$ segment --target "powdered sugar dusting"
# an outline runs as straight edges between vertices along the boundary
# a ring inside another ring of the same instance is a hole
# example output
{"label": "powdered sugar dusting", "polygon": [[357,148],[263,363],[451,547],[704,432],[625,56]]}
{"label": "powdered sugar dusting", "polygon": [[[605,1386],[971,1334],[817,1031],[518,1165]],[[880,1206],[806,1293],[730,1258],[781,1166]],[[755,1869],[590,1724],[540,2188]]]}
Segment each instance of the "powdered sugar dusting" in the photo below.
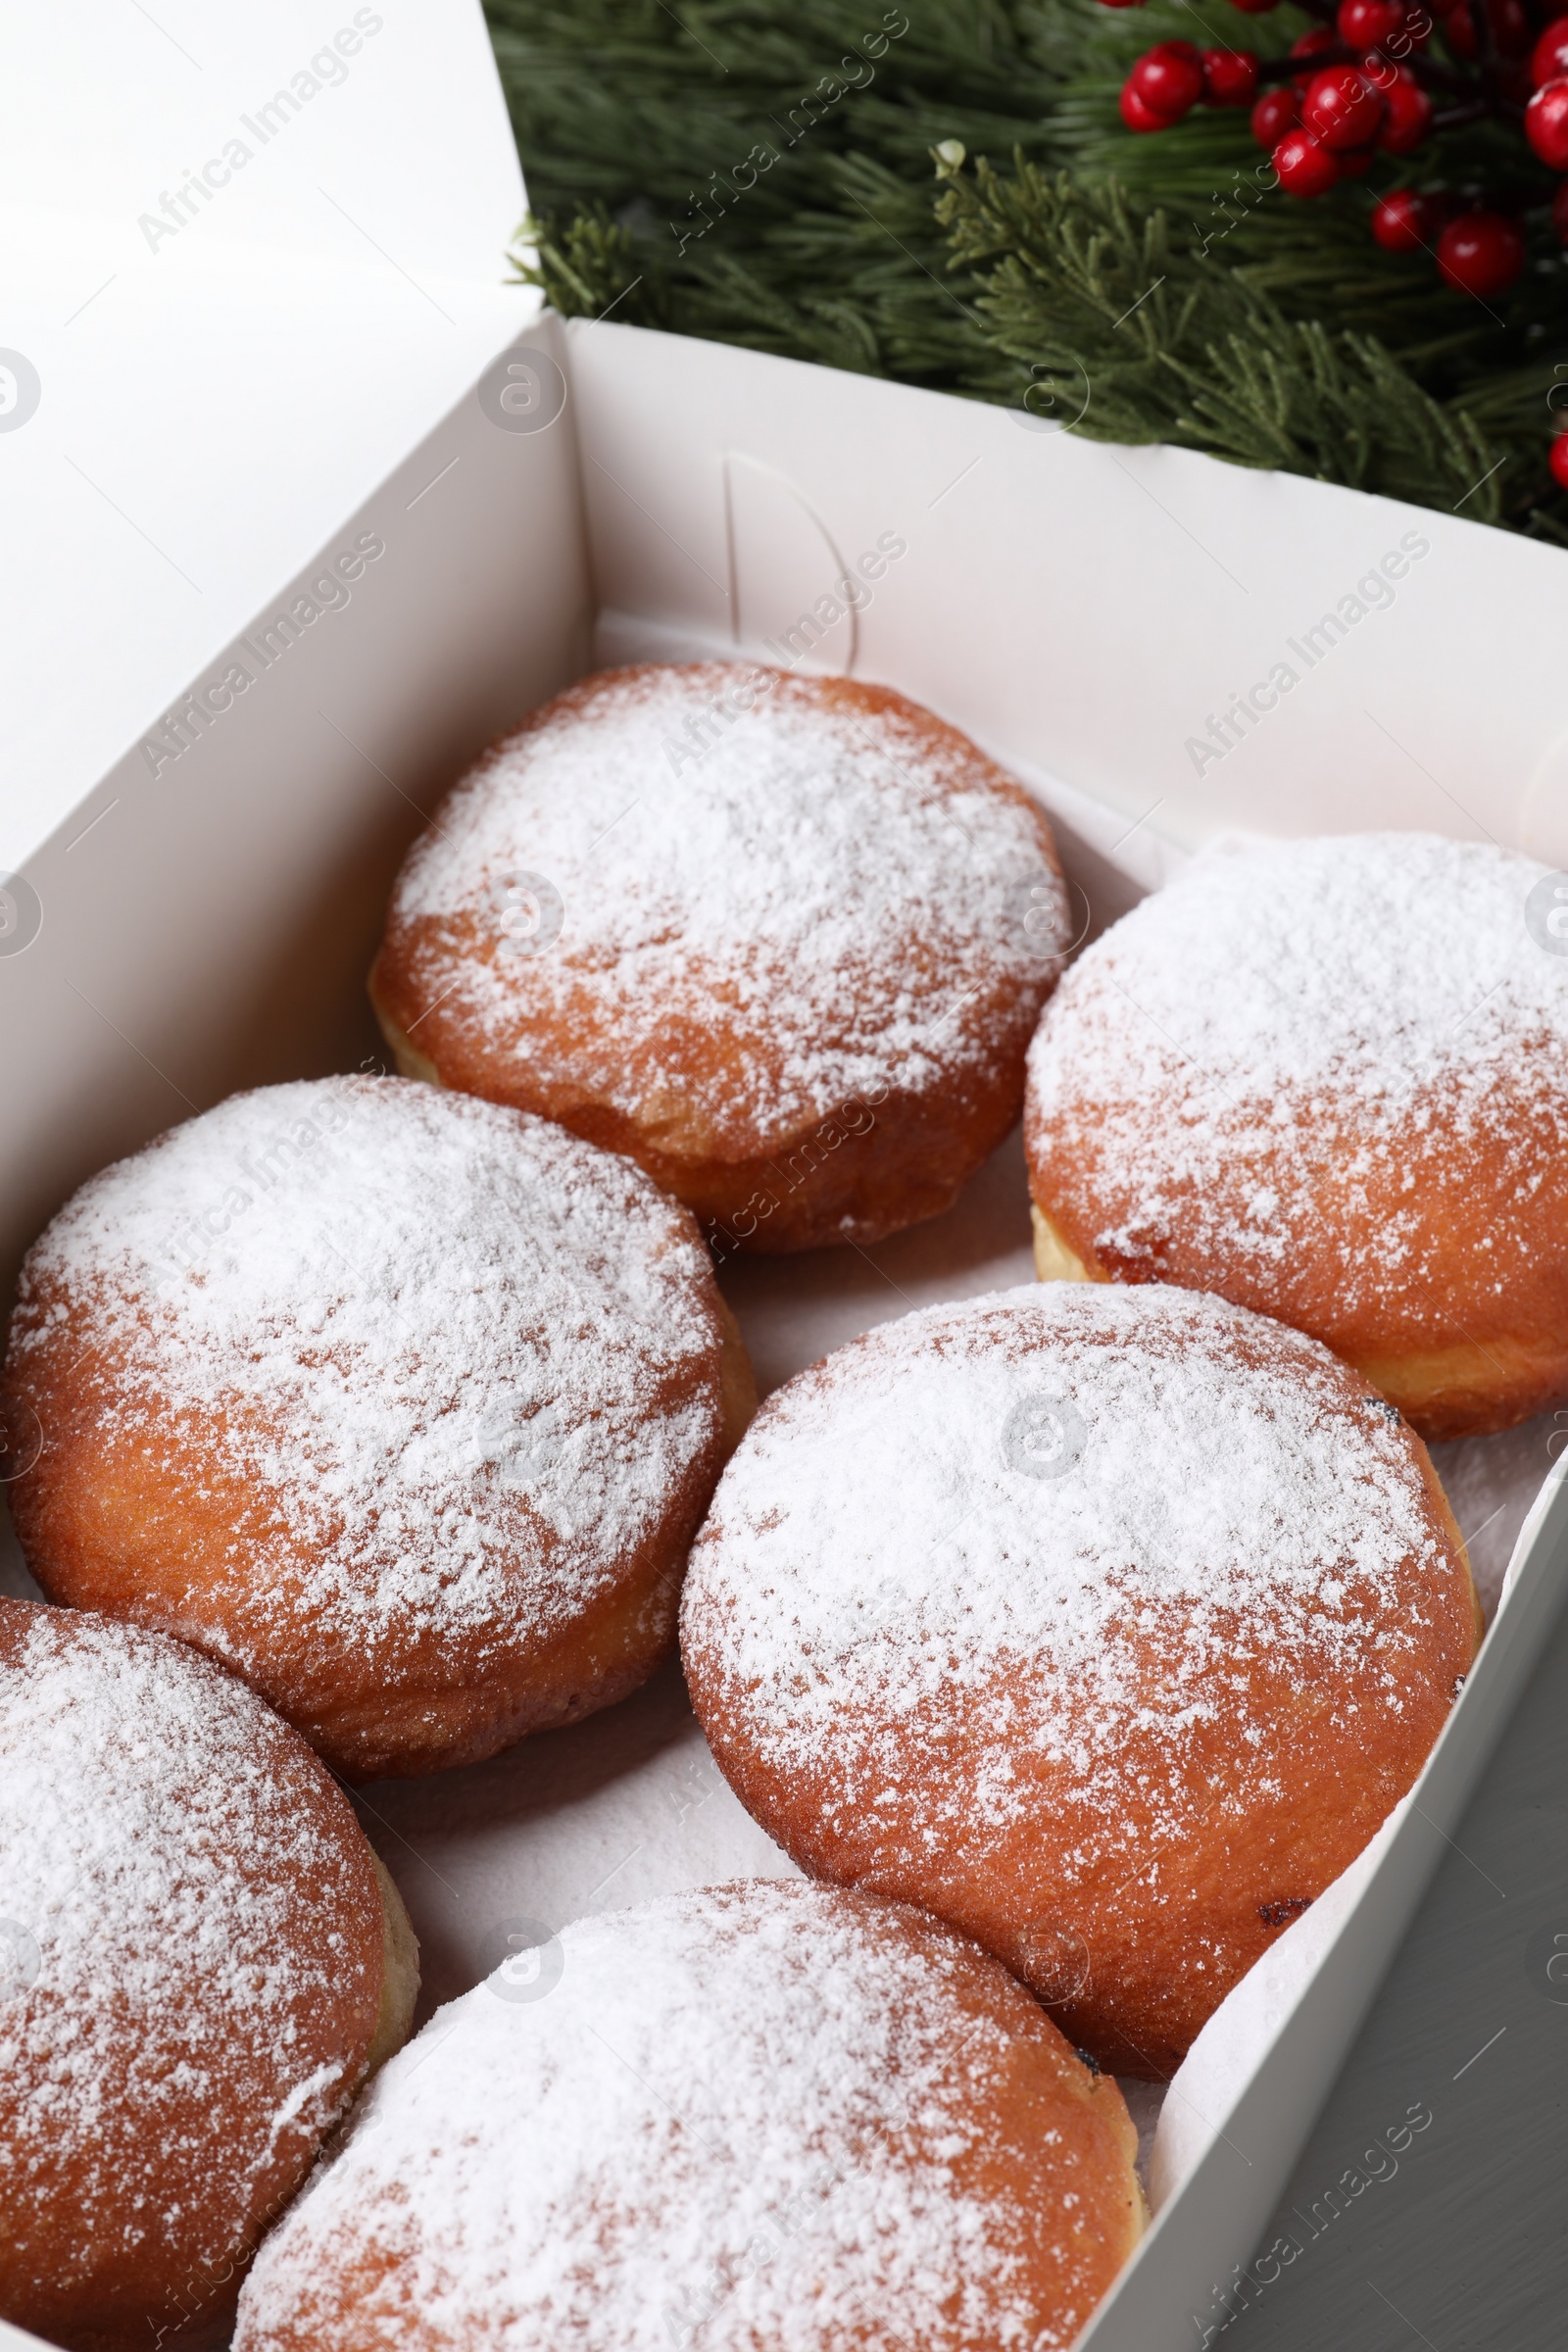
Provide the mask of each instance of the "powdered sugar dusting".
{"label": "powdered sugar dusting", "polygon": [[[995,2125],[977,2101],[1006,2063],[1009,2035],[1001,2023],[975,2017],[955,1989],[956,1947],[929,1936],[915,1950],[870,1905],[801,1884],[757,1884],[667,1898],[565,1930],[561,1983],[536,2004],[510,2003],[482,1985],[442,2011],[374,2084],[348,2138],[264,2250],[244,2293],[235,2352],[261,2352],[279,2339],[323,2345],[505,2344],[518,2351],[659,2352],[690,2344],[730,2352],[764,2344],[783,2352],[900,2342],[950,2352],[978,2343],[1037,2352],[1070,2342],[1109,2274],[1102,2246],[1069,2285],[1064,2310],[1041,2316],[1021,2275],[1018,2211],[965,2192],[956,2176]],[[1085,2159],[1046,2136],[1034,2184],[1069,2229]]]}
{"label": "powdered sugar dusting", "polygon": [[[691,1560],[681,1637],[704,1713],[716,1698],[773,1770],[822,1773],[842,1813],[885,1804],[915,1813],[934,1855],[956,1838],[971,1856],[1040,1807],[1042,1770],[1118,1838],[1128,1736],[1153,1727],[1174,1754],[1193,1728],[1246,1718],[1245,1682],[1251,1659],[1291,1657],[1302,1682],[1348,1673],[1396,1711],[1432,1611],[1452,1608],[1456,1567],[1440,1540],[1408,1435],[1317,1344],[1206,1295],[1164,1288],[1056,1284],[926,1310],[875,1331],[775,1392],[726,1470]],[[982,1743],[972,1771],[922,1770],[911,1792],[908,1740],[958,1710]],[[1249,1799],[1248,1738],[1239,1732],[1235,1805]],[[1145,1642],[1163,1634],[1158,1682],[1151,1684]]]}
{"label": "powdered sugar dusting", "polygon": [[[299,1774],[315,1771],[297,1740],[245,1688],[172,1641],[92,1617],[3,1601],[0,1608],[0,2145],[9,2230],[24,2247],[49,2234],[57,2263],[74,2242],[87,2266],[152,2240],[198,2253],[230,2251],[277,2163],[307,2159],[363,2062],[379,1996],[380,1934],[368,1855],[356,1886],[346,1863],[345,1838],[359,1839],[346,1806],[336,1838],[299,1803]],[[321,2020],[337,2017],[361,1982],[366,2041],[357,2049],[323,2045]],[[204,2211],[213,2238],[192,2237],[191,2200]]]}
{"label": "powdered sugar dusting", "polygon": [[[29,1256],[12,1344],[17,1376],[63,1325],[118,1351],[101,1410],[155,1449],[170,1416],[195,1421],[218,1468],[259,1498],[240,1564],[251,1594],[304,1610],[313,1629],[365,1642],[463,1628],[497,1640],[569,1619],[652,1531],[718,1426],[717,1333],[708,1258],[691,1219],[629,1164],[541,1120],[409,1081],[341,1078],[274,1087],[233,1099],[92,1180],[58,1217]],[[304,1551],[314,1556],[308,1592],[291,1602],[281,1566]]]}
{"label": "powdered sugar dusting", "polygon": [[[628,1115],[648,1116],[662,1088],[692,1098],[714,1132],[780,1138],[891,1079],[917,1089],[989,1061],[995,1045],[970,1002],[1023,987],[1037,1005],[1067,937],[1065,901],[1037,814],[963,739],[950,735],[939,752],[897,707],[874,716],[825,701],[817,682],[722,664],[606,673],[590,694],[493,749],[450,801],[404,869],[392,924],[435,917],[421,944],[420,973],[440,1021],[475,1021],[490,1048],[528,1068],[539,1015],[572,1013],[576,1079]],[[564,927],[548,951],[520,956],[505,942],[506,878],[517,870],[543,876],[561,899]],[[686,1027],[717,1024],[735,1041],[720,1069],[695,1072],[679,1042]]]}
{"label": "powdered sugar dusting", "polygon": [[[1501,848],[1414,834],[1374,835],[1219,848],[1197,858],[1171,886],[1144,902],[1086,953],[1050,1004],[1031,1051],[1028,1133],[1043,1184],[1079,1153],[1104,1171],[1085,1213],[1101,1221],[1092,1246],[1127,1271],[1156,1261],[1162,1236],[1176,1231],[1218,1258],[1244,1251],[1280,1270],[1330,1248],[1347,1307],[1395,1277],[1439,1280],[1412,1193],[1451,1172],[1462,1188],[1465,1148],[1478,1139],[1517,1168],[1517,1205],[1527,1212],[1543,1152],[1568,1153],[1568,956],[1548,952],[1526,912],[1546,868]],[[1319,1187],[1326,1167],[1387,1208],[1355,1251],[1325,1226]],[[1487,1238],[1500,1273],[1517,1237],[1498,1230]]]}

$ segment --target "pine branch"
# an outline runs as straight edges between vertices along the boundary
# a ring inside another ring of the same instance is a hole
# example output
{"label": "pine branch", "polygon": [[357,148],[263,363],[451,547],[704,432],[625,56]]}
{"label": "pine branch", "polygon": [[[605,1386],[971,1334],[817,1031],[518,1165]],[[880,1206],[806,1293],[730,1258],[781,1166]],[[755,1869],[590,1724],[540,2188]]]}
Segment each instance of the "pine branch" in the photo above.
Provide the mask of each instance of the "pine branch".
{"label": "pine branch", "polygon": [[562,316],[597,318],[613,312],[621,322],[657,327],[666,323],[662,288],[638,255],[634,239],[626,228],[612,221],[601,205],[570,220],[561,231],[552,220],[527,217],[509,253],[514,281],[541,287],[550,306]]}
{"label": "pine branch", "polygon": [[[625,228],[644,277],[658,284],[660,323],[755,347],[951,387],[958,379],[962,323],[930,201],[928,151],[943,136],[963,135],[975,146],[1054,157],[1056,97],[1086,66],[1098,0],[802,0],[785,15],[763,0],[488,0],[492,33],[536,214],[559,224],[578,220]],[[613,272],[570,264],[603,301],[615,290]],[[552,242],[564,260],[569,229],[558,226]],[[553,285],[584,310],[557,270]]]}
{"label": "pine branch", "polygon": [[[1390,493],[1568,542],[1568,503],[1545,468],[1551,362],[1563,351],[1568,270],[1542,213],[1531,215],[1532,262],[1498,317],[1441,287],[1427,258],[1384,255],[1367,235],[1368,200],[1386,186],[1531,170],[1488,122],[1445,134],[1420,172],[1393,158],[1314,205],[1273,191],[1244,113],[1198,111],[1168,133],[1135,139],[1120,125],[1116,92],[1134,57],[1160,37],[1251,47],[1277,59],[1312,18],[1291,5],[1239,21],[1217,0],[1154,0],[1136,11],[1066,0],[801,0],[785,15],[757,0],[485,0],[537,218],[514,258],[554,306],[1012,403],[1092,379],[1081,430],[1128,441],[1172,440],[1249,465],[1281,466]],[[1010,178],[951,173],[934,211],[928,156],[943,143],[1019,159]],[[1157,232],[1163,271],[1147,262]]]}
{"label": "pine branch", "polygon": [[968,173],[961,149],[952,142],[938,153],[939,217],[951,234],[955,269],[967,273],[994,351],[1016,364],[977,373],[974,388],[1040,410],[1042,385],[1067,428],[1116,443],[1166,442],[1206,451],[1237,464],[1286,470],[1429,504],[1468,504],[1481,519],[1497,520],[1496,451],[1466,413],[1434,400],[1373,336],[1288,318],[1244,270],[1227,267],[1172,238],[1163,212],[1136,209],[1116,181],[1087,188],[1019,159],[1007,179],[983,161]]}

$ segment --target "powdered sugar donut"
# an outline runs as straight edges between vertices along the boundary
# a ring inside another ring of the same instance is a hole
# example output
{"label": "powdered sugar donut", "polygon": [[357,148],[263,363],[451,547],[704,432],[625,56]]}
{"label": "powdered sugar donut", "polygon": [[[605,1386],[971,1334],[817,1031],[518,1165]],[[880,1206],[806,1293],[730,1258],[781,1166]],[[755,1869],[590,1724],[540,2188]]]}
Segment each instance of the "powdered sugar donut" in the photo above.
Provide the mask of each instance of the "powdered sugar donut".
{"label": "powdered sugar donut", "polygon": [[1498,847],[1401,833],[1218,849],[1124,918],[1086,953],[1050,1007],[1031,1051],[1026,1136],[1042,1275],[1177,1283],[1218,1292],[1310,1332],[1353,1363],[1430,1438],[1496,1431],[1568,1397],[1568,880]]}
{"label": "powdered sugar donut", "polygon": [[295,2191],[362,2081],[405,2039],[417,1990],[416,1949],[401,1903],[342,1794],[304,1743],[242,1686],[177,1642],[99,1618],[0,1597],[0,2316],[81,2352],[215,2343],[225,2336],[240,2272],[263,2230]]}
{"label": "powdered sugar donut", "polygon": [[1082,2065],[1039,2006],[984,1953],[916,1912],[799,1883],[753,1882],[665,1899],[564,1931],[559,1980],[542,1999],[511,2000],[497,1978],[444,2010],[375,2086],[344,2145],[267,2243],[243,2293],[235,2352],[357,2352],[373,2342],[417,2352],[573,2346],[584,2352],[987,2352],[1070,2345],[1138,2238],[1143,2221],[1131,2125],[1115,2082]]}
{"label": "powdered sugar donut", "polygon": [[397,886],[370,989],[383,1028],[405,1071],[546,1115],[636,1161],[716,1229],[721,1247],[775,1251],[875,1238],[942,1211],[1018,1116],[1025,1046],[1066,946],[1065,897],[1047,821],[1019,786],[935,716],[884,688],[710,662],[630,668],[590,677],[545,706],[478,761],[415,847]]}
{"label": "powdered sugar donut", "polygon": [[694,1221],[631,1166],[540,1120],[401,1079],[339,1078],[264,1089],[227,1102],[91,1180],[54,1221],[26,1259],[2,1386],[15,1420],[35,1414],[41,1450],[9,1492],[27,1563],[50,1598],[161,1626],[208,1650],[261,1690],[337,1769],[360,1779],[469,1761],[623,1696],[670,1647],[684,1553],[752,1401],[749,1371]]}
{"label": "powdered sugar donut", "polygon": [[1415,1778],[1474,1652],[1480,1627],[1463,1550],[1423,1446],[1362,1381],[1316,1343],[1203,1294],[1061,1284],[929,1309],[874,1331],[775,1392],[727,1469],[691,1560],[681,1639],[691,1695],[719,1765],[756,1819],[808,1872],[926,1904],[1008,1962],[1052,2004],[1072,2039],[1123,2074],[1168,2076],[1204,2018],[1285,1924],[1338,1875]]}

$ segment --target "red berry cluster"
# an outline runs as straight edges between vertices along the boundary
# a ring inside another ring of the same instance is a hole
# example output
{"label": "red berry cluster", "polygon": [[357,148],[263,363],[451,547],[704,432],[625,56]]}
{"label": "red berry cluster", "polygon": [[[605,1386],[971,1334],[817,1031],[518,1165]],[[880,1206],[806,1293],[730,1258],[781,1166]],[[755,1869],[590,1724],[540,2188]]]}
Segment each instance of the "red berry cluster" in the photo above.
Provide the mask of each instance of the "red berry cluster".
{"label": "red berry cluster", "polygon": [[[1536,16],[1522,0],[1314,0],[1302,2],[1326,21],[1297,41],[1286,59],[1265,62],[1251,51],[1162,41],[1137,61],[1120,93],[1121,119],[1136,133],[1165,130],[1196,107],[1251,107],[1251,127],[1289,195],[1307,200],[1367,170],[1377,155],[1414,155],[1434,133],[1491,117],[1520,122],[1535,154],[1553,171],[1568,173],[1568,0],[1536,0]],[[1431,251],[1447,285],[1485,301],[1508,291],[1525,266],[1525,237],[1509,210],[1405,188],[1380,198],[1372,209],[1371,234],[1389,252]],[[1568,246],[1568,185],[1564,179],[1551,210],[1560,240]],[[1243,14],[1265,14],[1278,0],[1232,0]],[[1423,55],[1440,26],[1446,60]],[[1143,0],[1103,0],[1107,6],[1141,5]]]}

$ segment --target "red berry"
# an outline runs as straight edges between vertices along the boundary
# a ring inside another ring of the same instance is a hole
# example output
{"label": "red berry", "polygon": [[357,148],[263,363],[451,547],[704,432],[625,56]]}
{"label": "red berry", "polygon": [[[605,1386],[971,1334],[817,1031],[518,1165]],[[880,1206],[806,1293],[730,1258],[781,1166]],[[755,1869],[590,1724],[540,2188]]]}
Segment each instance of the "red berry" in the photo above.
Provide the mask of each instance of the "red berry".
{"label": "red berry", "polygon": [[1145,0],[1101,0],[1102,5],[1115,8],[1131,6],[1141,6],[1145,4]]}
{"label": "red berry", "polygon": [[1560,19],[1545,27],[1534,49],[1530,62],[1531,78],[1540,85],[1568,73],[1568,19]]}
{"label": "red berry", "polygon": [[1180,119],[1203,96],[1204,76],[1197,48],[1189,42],[1173,40],[1157,44],[1135,63],[1127,83],[1150,113],[1160,117],[1169,124]]}
{"label": "red berry", "polygon": [[1152,112],[1139,96],[1130,78],[1123,86],[1119,95],[1119,112],[1124,124],[1128,129],[1141,133],[1163,131],[1173,126],[1171,118]]}
{"label": "red berry", "polygon": [[1288,132],[1275,148],[1272,159],[1282,185],[1291,196],[1305,200],[1322,195],[1335,184],[1340,175],[1339,158],[1302,127]]}
{"label": "red berry", "polygon": [[1426,13],[1440,22],[1446,18],[1457,4],[1457,0],[1426,0]]}
{"label": "red berry", "polygon": [[1476,27],[1469,0],[1457,0],[1444,21],[1444,32],[1446,43],[1455,56],[1467,62],[1475,61],[1478,51]]}
{"label": "red berry", "polygon": [[1505,59],[1529,57],[1532,49],[1533,31],[1529,17],[1521,0],[1486,0],[1487,21],[1493,44],[1498,56]]}
{"label": "red berry", "polygon": [[1373,211],[1371,225],[1374,239],[1386,252],[1408,253],[1430,246],[1438,233],[1437,208],[1430,199],[1408,189],[1401,189],[1380,199]]}
{"label": "red berry", "polygon": [[1209,48],[1200,52],[1203,80],[1203,103],[1210,107],[1250,107],[1256,95],[1260,61],[1253,52]]}
{"label": "red berry", "polygon": [[1559,187],[1554,197],[1551,209],[1552,226],[1561,244],[1568,248],[1568,181],[1564,181]]}
{"label": "red berry", "polygon": [[1525,261],[1525,241],[1516,224],[1502,214],[1481,210],[1461,216],[1442,230],[1436,252],[1440,273],[1450,287],[1483,300],[1505,292],[1518,278]]}
{"label": "red berry", "polygon": [[1434,17],[1430,9],[1415,0],[1415,4],[1406,6],[1403,24],[1398,34],[1388,44],[1393,54],[1401,58],[1407,55],[1410,49],[1423,48],[1429,43],[1435,28]]}
{"label": "red berry", "polygon": [[1259,146],[1278,146],[1286,131],[1293,131],[1300,119],[1300,108],[1290,84],[1286,82],[1283,89],[1265,89],[1253,108],[1253,137]]}
{"label": "red berry", "polygon": [[1232,5],[1238,9],[1240,13],[1260,15],[1271,12],[1274,7],[1278,5],[1278,0],[1232,0]]}
{"label": "red berry", "polygon": [[1404,0],[1342,0],[1336,16],[1340,37],[1350,47],[1378,47],[1399,31],[1405,20]]}
{"label": "red berry", "polygon": [[[1302,35],[1292,45],[1289,55],[1294,60],[1306,61],[1320,56],[1335,47],[1338,41],[1338,33],[1325,26],[1319,26]],[[1304,90],[1310,75],[1299,75],[1295,77],[1299,88]]]}
{"label": "red berry", "polygon": [[1386,152],[1398,155],[1410,153],[1424,142],[1431,131],[1434,110],[1428,94],[1414,80],[1399,76],[1384,92],[1384,117],[1377,143]]}
{"label": "red berry", "polygon": [[1555,172],[1568,172],[1568,77],[1558,76],[1544,83],[1530,99],[1525,116],[1525,129],[1530,145],[1541,160]]}
{"label": "red berry", "polygon": [[1558,434],[1552,441],[1548,461],[1551,473],[1559,486],[1568,490],[1568,434]]}
{"label": "red berry", "polygon": [[1383,99],[1356,68],[1337,65],[1313,76],[1301,106],[1302,126],[1334,151],[1348,151],[1368,145],[1377,135],[1383,113]]}
{"label": "red berry", "polygon": [[1251,112],[1250,124],[1252,135],[1259,145],[1272,149],[1298,121],[1298,93],[1288,84],[1267,90],[1258,98]]}

